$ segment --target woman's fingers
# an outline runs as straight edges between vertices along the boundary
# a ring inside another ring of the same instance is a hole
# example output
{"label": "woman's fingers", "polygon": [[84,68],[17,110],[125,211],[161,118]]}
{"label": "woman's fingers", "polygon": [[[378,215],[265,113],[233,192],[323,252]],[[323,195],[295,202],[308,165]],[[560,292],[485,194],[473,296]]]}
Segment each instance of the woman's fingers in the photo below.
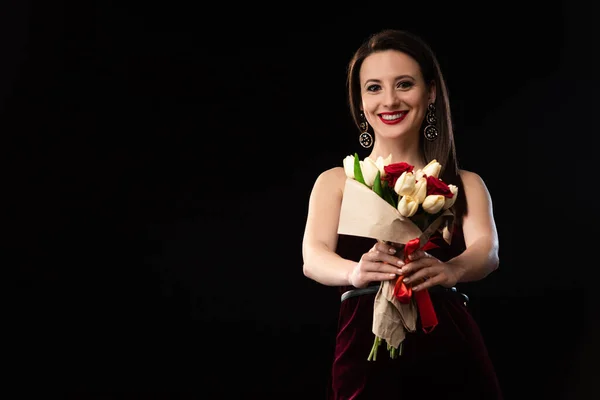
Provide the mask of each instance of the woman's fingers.
{"label": "woman's fingers", "polygon": [[[430,277],[426,275],[422,278],[416,277],[413,281],[413,290],[418,291],[430,288],[434,286],[443,284],[444,280],[443,276],[437,272],[432,271],[429,273],[433,274]],[[426,269],[420,271],[426,271]]]}
{"label": "woman's fingers", "polygon": [[374,248],[368,253],[363,256],[368,261],[376,263],[387,263],[393,266],[397,269],[404,266],[404,262],[399,258],[393,255],[388,251],[382,251],[377,249],[379,248]]}
{"label": "woman's fingers", "polygon": [[368,275],[369,273],[369,280],[372,281],[382,281],[395,279],[398,275],[394,273],[374,272],[367,272]]}
{"label": "woman's fingers", "polygon": [[422,280],[437,277],[439,271],[436,271],[435,267],[425,267],[404,278],[404,282],[406,283],[419,284]]}
{"label": "woman's fingers", "polygon": [[394,265],[393,261],[390,263],[383,261],[381,261],[379,256],[370,255],[364,260],[362,269],[366,272],[370,272],[390,274],[398,275],[400,272],[400,265]]}
{"label": "woman's fingers", "polygon": [[395,272],[377,271],[365,271],[364,274],[368,281],[374,282],[375,281],[388,281],[394,279],[398,277],[398,274],[394,273]]}
{"label": "woman's fingers", "polygon": [[423,268],[431,266],[437,262],[438,260],[425,252],[422,252],[416,256],[414,261],[409,261],[402,269],[401,274],[406,275],[410,275]]}
{"label": "woman's fingers", "polygon": [[373,250],[381,251],[381,252],[394,255],[397,251],[395,247],[382,242],[377,242],[373,248]]}
{"label": "woman's fingers", "polygon": [[427,257],[430,257],[430,255],[426,252],[422,250],[417,250],[409,255],[409,260],[412,260],[410,261],[416,260]]}
{"label": "woman's fingers", "polygon": [[404,262],[399,258],[395,256],[396,250],[393,246],[380,242],[378,242],[372,247],[370,251],[362,256],[358,271],[357,272],[360,280],[369,281],[385,281],[395,279],[400,273],[400,268],[404,266]]}
{"label": "woman's fingers", "polygon": [[[357,287],[364,287],[368,282],[381,281],[391,280],[396,278],[397,274],[393,272],[378,271],[374,271],[366,268],[365,264],[374,264],[372,263],[366,263],[356,269],[352,275],[351,284]],[[387,267],[390,268],[390,266]]]}

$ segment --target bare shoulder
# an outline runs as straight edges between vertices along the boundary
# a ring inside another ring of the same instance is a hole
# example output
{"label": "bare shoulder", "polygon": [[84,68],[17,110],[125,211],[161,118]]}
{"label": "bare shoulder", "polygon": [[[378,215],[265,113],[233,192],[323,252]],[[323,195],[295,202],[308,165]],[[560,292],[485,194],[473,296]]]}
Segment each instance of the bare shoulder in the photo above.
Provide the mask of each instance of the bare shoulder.
{"label": "bare shoulder", "polygon": [[458,171],[465,187],[476,187],[485,188],[485,184],[481,176],[475,172],[467,170],[462,169]]}
{"label": "bare shoulder", "polygon": [[343,167],[337,166],[324,171],[320,174],[324,179],[339,180],[345,180],[346,176]]}
{"label": "bare shoulder", "polygon": [[483,180],[479,174],[475,172],[464,169],[460,169],[462,170],[459,170],[460,174],[460,177],[465,185],[468,183],[474,183],[483,182]]}
{"label": "bare shoulder", "polygon": [[477,173],[470,171],[460,170],[460,174],[464,189],[466,205],[465,213],[463,216],[463,231],[465,242],[468,247],[477,240],[483,237],[492,238],[493,245],[497,247],[497,233],[495,225],[492,199],[485,183],[481,176]]}
{"label": "bare shoulder", "polygon": [[482,177],[478,173],[471,171],[461,169],[459,171],[465,192],[466,196],[472,200],[472,201],[466,200],[470,203],[473,201],[480,201],[490,202],[491,200],[489,191]]}
{"label": "bare shoulder", "polygon": [[332,192],[337,192],[342,193],[346,179],[347,178],[343,167],[334,167],[329,169],[322,172],[317,178],[315,184],[315,188],[319,187],[319,190],[324,190]]}

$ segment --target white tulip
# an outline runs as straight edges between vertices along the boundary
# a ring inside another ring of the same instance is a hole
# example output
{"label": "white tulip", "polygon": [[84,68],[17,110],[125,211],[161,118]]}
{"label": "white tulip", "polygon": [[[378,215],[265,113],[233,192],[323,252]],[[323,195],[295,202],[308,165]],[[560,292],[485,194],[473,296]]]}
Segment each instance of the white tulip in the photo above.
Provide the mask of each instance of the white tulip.
{"label": "white tulip", "polygon": [[411,217],[417,212],[419,205],[410,195],[405,195],[399,200],[397,208],[401,215],[405,217]]}
{"label": "white tulip", "polygon": [[458,193],[458,187],[452,184],[449,184],[448,186],[453,195],[451,198],[445,198],[445,202],[443,208],[445,210],[450,208],[455,203]]}
{"label": "white tulip", "polygon": [[445,203],[445,196],[441,195],[427,195],[422,204],[423,209],[427,212],[431,214],[436,214],[441,210]]}
{"label": "white tulip", "polygon": [[423,176],[417,180],[415,184],[414,190],[410,195],[420,204],[422,204],[425,199],[427,195],[427,179]]}
{"label": "white tulip", "polygon": [[423,168],[423,172],[425,175],[434,177],[438,178],[439,174],[441,170],[441,164],[439,163],[434,159],[428,164]]}
{"label": "white tulip", "polygon": [[424,175],[424,173],[422,169],[418,169],[413,173],[415,173],[415,177],[416,181],[419,181]]}
{"label": "white tulip", "polygon": [[384,167],[390,164],[392,159],[392,155],[390,153],[389,156],[384,159],[380,155],[375,162],[376,166],[377,166],[380,172],[380,176],[383,178],[386,174],[385,169]]}
{"label": "white tulip", "polygon": [[377,166],[373,160],[367,157],[362,161],[360,161],[361,170],[362,172],[365,183],[367,186],[372,187],[374,183],[376,177],[379,170]]}
{"label": "white tulip", "polygon": [[412,172],[405,171],[401,175],[396,181],[394,188],[394,190],[399,196],[409,195],[414,192],[415,186],[415,178]]}
{"label": "white tulip", "polygon": [[354,172],[354,167],[355,157],[351,155],[349,155],[345,157],[343,161],[343,165],[345,173],[348,178],[355,179]]}

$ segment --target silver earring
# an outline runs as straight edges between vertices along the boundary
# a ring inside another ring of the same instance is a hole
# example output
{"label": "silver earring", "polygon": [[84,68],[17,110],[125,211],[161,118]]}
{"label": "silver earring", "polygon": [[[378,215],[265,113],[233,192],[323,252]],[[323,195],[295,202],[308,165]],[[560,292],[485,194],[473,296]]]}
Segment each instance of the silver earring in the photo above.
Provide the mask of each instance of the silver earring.
{"label": "silver earring", "polygon": [[360,127],[361,132],[359,136],[359,142],[363,148],[369,148],[371,147],[373,143],[373,139],[372,135],[368,132],[368,128],[369,126],[364,116],[361,112],[360,117],[361,117],[361,121],[359,125]]}
{"label": "silver earring", "polygon": [[439,132],[436,126],[437,120],[435,113],[436,108],[434,104],[430,103],[428,106],[428,111],[426,115],[426,119],[427,123],[426,127],[424,129],[424,135],[427,140],[432,141],[436,140],[439,135]]}

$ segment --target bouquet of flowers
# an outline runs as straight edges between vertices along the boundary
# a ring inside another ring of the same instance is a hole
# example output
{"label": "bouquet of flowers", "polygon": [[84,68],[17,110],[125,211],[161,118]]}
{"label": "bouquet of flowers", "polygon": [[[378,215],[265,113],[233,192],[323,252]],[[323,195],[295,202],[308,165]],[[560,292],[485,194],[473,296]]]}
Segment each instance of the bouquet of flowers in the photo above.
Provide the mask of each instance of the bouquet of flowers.
{"label": "bouquet of flowers", "polygon": [[[415,170],[414,166],[404,162],[391,163],[391,155],[386,158],[380,157],[375,161],[367,157],[363,161],[356,154],[347,156],[342,162],[347,177],[338,228],[338,233],[372,238],[395,245],[401,249],[405,262],[413,251],[424,248],[432,235],[439,230],[446,241],[450,243],[454,215],[450,210],[456,199],[458,192],[457,186],[443,182],[439,177],[441,164],[434,160],[422,169]],[[401,346],[407,331],[412,332],[416,330],[417,312],[420,316],[423,330],[429,333],[438,323],[427,289],[415,292],[403,282],[403,276],[399,276],[394,280],[382,282],[376,295],[374,303],[373,332],[376,338],[367,360],[375,360],[378,348],[385,341],[391,358],[395,358],[403,351]]]}

